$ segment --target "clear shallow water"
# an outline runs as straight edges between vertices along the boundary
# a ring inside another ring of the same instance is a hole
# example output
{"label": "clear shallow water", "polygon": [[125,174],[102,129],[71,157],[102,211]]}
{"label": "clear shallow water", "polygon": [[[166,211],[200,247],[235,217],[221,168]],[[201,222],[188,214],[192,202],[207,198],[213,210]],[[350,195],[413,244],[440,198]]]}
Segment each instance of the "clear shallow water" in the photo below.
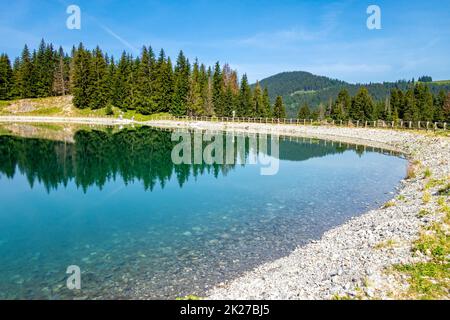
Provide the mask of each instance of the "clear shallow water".
{"label": "clear shallow water", "polygon": [[[276,176],[261,176],[259,165],[190,165],[173,166],[170,156],[174,143],[170,141],[171,132],[147,128],[121,130],[77,131],[73,143],[12,136],[0,136],[0,299],[173,298],[189,294],[201,294],[214,284],[234,277],[264,262],[287,255],[297,246],[319,238],[327,230],[387,201],[398,183],[405,175],[406,161],[399,157],[372,151],[364,151],[364,147],[347,146],[321,141],[282,139],[280,143],[280,170]],[[77,264],[82,270],[82,291],[71,291],[66,288],[66,267]],[[246,149],[247,158],[254,152]]]}

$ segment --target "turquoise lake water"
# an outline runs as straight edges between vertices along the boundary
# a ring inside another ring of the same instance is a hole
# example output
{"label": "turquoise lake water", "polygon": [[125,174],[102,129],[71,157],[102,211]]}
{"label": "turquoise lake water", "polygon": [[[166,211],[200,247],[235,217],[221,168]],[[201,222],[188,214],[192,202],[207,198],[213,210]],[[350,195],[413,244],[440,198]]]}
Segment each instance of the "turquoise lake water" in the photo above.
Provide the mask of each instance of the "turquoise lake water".
{"label": "turquoise lake water", "polygon": [[[143,127],[118,130],[78,130],[71,141],[66,142],[9,135],[0,135],[0,299],[171,299],[189,294],[203,295],[214,284],[233,278],[264,262],[287,255],[298,246],[319,238],[326,231],[389,200],[406,172],[406,159],[384,152],[317,140],[280,138],[279,172],[272,176],[261,176],[259,165],[174,165],[171,160],[171,152],[176,142],[171,142],[171,132]],[[81,290],[66,289],[66,269],[71,264],[81,268]],[[249,159],[256,150],[246,147],[245,159]]]}

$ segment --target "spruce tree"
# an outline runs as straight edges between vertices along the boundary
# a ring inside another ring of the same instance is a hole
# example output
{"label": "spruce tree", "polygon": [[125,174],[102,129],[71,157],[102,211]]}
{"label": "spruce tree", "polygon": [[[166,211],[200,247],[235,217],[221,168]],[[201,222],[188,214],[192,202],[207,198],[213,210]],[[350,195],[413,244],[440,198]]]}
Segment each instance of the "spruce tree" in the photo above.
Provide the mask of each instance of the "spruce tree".
{"label": "spruce tree", "polygon": [[283,102],[283,100],[281,96],[277,96],[276,100],[274,105],[273,112],[274,117],[278,119],[282,119],[286,118],[286,113],[285,108]]}
{"label": "spruce tree", "polygon": [[439,122],[443,122],[445,121],[444,106],[446,98],[446,95],[444,90],[440,90],[439,94],[434,98],[434,106],[435,110],[434,117],[434,121]]}
{"label": "spruce tree", "polygon": [[212,71],[210,67],[209,67],[207,71],[205,71],[205,67],[204,65],[201,72],[202,76],[202,84],[203,90],[202,88],[203,105],[202,110],[203,108],[203,113],[208,116],[214,116],[213,95],[213,82]]}
{"label": "spruce tree", "polygon": [[114,57],[111,57],[108,65],[107,76],[106,82],[109,89],[108,92],[108,105],[110,105],[111,109],[115,105],[114,103],[114,99],[116,95],[115,88],[115,82],[116,66],[115,62]]}
{"label": "spruce tree", "polygon": [[78,48],[75,52],[72,63],[71,81],[73,98],[73,103],[76,107],[81,109],[89,107],[91,104],[91,92],[93,83],[92,82],[91,56],[90,52],[85,49],[81,42]]}
{"label": "spruce tree", "polygon": [[404,112],[403,116],[403,120],[408,121],[417,121],[420,119],[419,116],[419,112],[416,103],[415,99],[414,90],[412,89],[408,89],[404,97],[404,105],[403,110]]}
{"label": "spruce tree", "polygon": [[311,115],[311,112],[309,107],[307,103],[304,103],[301,107],[298,112],[298,119],[302,120],[305,119],[310,119]]}
{"label": "spruce tree", "polygon": [[397,88],[395,88],[391,90],[390,101],[391,109],[393,114],[397,117],[401,119],[403,119],[404,115],[404,96],[402,91]]}
{"label": "spruce tree", "polygon": [[429,90],[428,86],[418,82],[415,87],[414,90],[415,99],[418,111],[420,116],[419,119],[423,121],[432,121],[434,116],[433,97]]}
{"label": "spruce tree", "polygon": [[20,58],[18,57],[14,60],[13,67],[13,75],[12,73],[13,81],[12,80],[13,84],[11,91],[11,98],[19,98],[21,97],[20,92],[21,89],[20,84],[20,69],[21,65]]}
{"label": "spruce tree", "polygon": [[443,109],[443,113],[445,120],[448,123],[446,124],[450,124],[450,92],[449,92],[444,102]]}
{"label": "spruce tree", "polygon": [[21,55],[20,64],[18,70],[18,79],[17,83],[19,96],[22,98],[30,98],[34,97],[34,76],[32,58],[29,50],[26,44]]}
{"label": "spruce tree", "polygon": [[114,78],[114,84],[113,88],[114,94],[113,101],[113,105],[119,108],[123,111],[127,111],[129,109],[132,102],[131,91],[131,87],[130,78],[132,70],[132,64],[128,55],[124,52],[123,52],[117,66]]}
{"label": "spruce tree", "polygon": [[371,97],[368,91],[365,87],[361,87],[355,97],[352,99],[352,103],[349,114],[350,118],[354,120],[358,120],[362,121],[367,120],[373,120],[374,105]]}
{"label": "spruce tree", "polygon": [[189,62],[184,55],[181,50],[177,59],[177,63],[175,67],[174,74],[174,94],[170,111],[173,115],[181,116],[186,115],[187,111],[187,103],[190,84],[190,67]]}
{"label": "spruce tree", "polygon": [[223,98],[223,116],[232,116],[234,110],[236,110],[239,103],[239,86],[237,72],[231,69],[229,65],[225,64],[222,71],[224,89]]}
{"label": "spruce tree", "polygon": [[244,74],[241,81],[241,85],[239,99],[239,107],[236,113],[236,116],[241,117],[248,117],[252,115],[253,102],[251,89],[248,82],[247,76],[248,75]]}
{"label": "spruce tree", "polygon": [[52,90],[55,95],[59,96],[63,96],[67,94],[69,90],[69,72],[67,64],[67,58],[64,53],[63,47],[60,47],[56,55],[56,61],[54,74],[53,79]]}
{"label": "spruce tree", "polygon": [[265,112],[264,111],[264,110],[261,87],[258,81],[257,80],[253,93],[253,101],[252,116],[255,117],[264,117]]}
{"label": "spruce tree", "polygon": [[156,79],[154,83],[154,93],[155,101],[157,105],[157,112],[170,112],[174,94],[174,75],[171,61],[170,57],[166,59],[165,53],[163,49],[161,49],[157,63],[156,70],[157,74]]}
{"label": "spruce tree", "polygon": [[128,109],[132,110],[136,109],[138,94],[139,91],[137,79],[138,70],[140,69],[141,61],[139,57],[133,60],[133,56],[130,56],[129,59],[130,68],[130,72],[128,76],[128,80],[130,91],[130,99],[128,107]]}
{"label": "spruce tree", "polygon": [[263,92],[262,100],[264,113],[264,117],[270,118],[271,116],[272,118],[271,104],[268,89],[266,86]]}
{"label": "spruce tree", "polygon": [[33,57],[32,61],[33,65],[34,77],[34,95],[38,97],[46,97],[51,95],[53,90],[53,86],[55,67],[55,57],[56,55],[51,44],[47,45],[42,38],[37,53]]}
{"label": "spruce tree", "polygon": [[153,85],[154,59],[153,52],[148,50],[144,45],[142,51],[141,58],[137,68],[136,81],[136,89],[135,98],[134,102],[136,111],[143,114],[150,114],[154,112],[157,108],[156,103],[153,99],[154,99],[153,92]]}
{"label": "spruce tree", "polygon": [[102,52],[98,46],[94,51],[92,55],[91,64],[91,76],[92,76],[90,89],[89,90],[90,108],[95,109],[105,108],[108,104],[110,93],[109,94],[110,88],[108,85],[108,68],[106,60]]}
{"label": "spruce tree", "polygon": [[13,72],[10,61],[7,55],[5,54],[1,54],[0,57],[0,100],[7,100],[11,98],[13,94],[12,89],[13,91],[13,82],[14,84],[13,76]]}
{"label": "spruce tree", "polygon": [[346,120],[351,107],[351,98],[347,90],[348,89],[342,89],[339,93],[337,98],[335,102],[333,103],[331,113],[331,117],[335,120]]}
{"label": "spruce tree", "polygon": [[202,108],[203,104],[200,79],[200,73],[198,61],[196,60],[193,66],[193,70],[190,79],[188,96],[187,101],[187,115],[191,116],[202,115]]}
{"label": "spruce tree", "polygon": [[219,62],[216,62],[214,70],[213,79],[212,95],[212,99],[214,111],[217,116],[224,116],[224,82],[222,73]]}

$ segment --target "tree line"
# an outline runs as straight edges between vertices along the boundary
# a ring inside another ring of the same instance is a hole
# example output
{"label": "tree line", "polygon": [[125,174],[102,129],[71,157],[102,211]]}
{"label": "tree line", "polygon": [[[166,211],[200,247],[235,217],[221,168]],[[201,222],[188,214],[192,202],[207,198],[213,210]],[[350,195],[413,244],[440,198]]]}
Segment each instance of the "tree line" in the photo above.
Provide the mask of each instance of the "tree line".
{"label": "tree line", "polygon": [[231,69],[228,64],[221,66],[218,61],[212,68],[199,63],[197,59],[192,63],[187,59],[181,50],[174,64],[162,48],[157,56],[151,47],[143,47],[140,56],[135,57],[124,52],[117,61],[103,52],[99,47],[89,51],[82,43],[77,47],[73,47],[69,56],[62,48],[55,50],[52,44],[46,44],[43,39],[38,49],[32,52],[25,46],[20,57],[16,58],[12,65],[8,56],[3,53],[0,58],[0,100],[60,96],[69,94],[73,95],[73,103],[77,108],[106,109],[111,115],[113,106],[123,111],[134,110],[144,115],[165,112],[169,112],[176,116],[189,115],[252,117],[285,117],[285,108],[281,97],[278,97],[272,107],[267,88],[263,88],[258,84],[252,88],[245,73],[239,81],[237,71]]}
{"label": "tree line", "polygon": [[408,121],[450,122],[450,92],[446,93],[443,89],[436,95],[432,94],[428,86],[422,83],[417,83],[406,90],[402,90],[397,88],[392,89],[390,95],[383,101],[374,101],[366,87],[361,87],[355,96],[351,96],[347,89],[342,89],[334,100],[330,100],[328,105],[320,104],[318,108],[313,111],[307,103],[302,104],[298,111],[298,118],[320,120],[326,119],[341,120],[353,120],[372,121],[376,120],[395,121],[401,120]]}
{"label": "tree line", "polygon": [[[144,46],[140,55],[136,58],[124,51],[117,61],[97,47],[93,50],[86,49],[82,43],[68,54],[61,47],[56,50],[53,45],[42,40],[38,49],[32,51],[25,45],[20,57],[16,58],[12,64],[7,54],[0,54],[0,100],[72,95],[74,106],[78,108],[105,109],[107,114],[113,114],[113,106],[123,111],[132,110],[145,115],[166,112],[179,116],[201,116],[286,118],[286,109],[281,95],[274,97],[273,106],[267,86],[263,89],[259,82],[251,86],[245,73],[239,80],[237,71],[231,69],[228,64],[221,66],[218,61],[213,67],[208,67],[196,59],[192,64],[181,50],[174,64],[162,48],[157,56],[151,47]],[[406,87],[393,87],[389,95],[382,101],[374,100],[365,86],[360,87],[355,95],[351,97],[348,89],[341,89],[336,98],[330,98],[328,104],[320,103],[314,106],[302,103],[297,116],[302,119],[370,120],[441,121],[450,122],[450,95],[444,91],[434,94],[426,84],[421,82],[416,83],[412,82]],[[426,75],[422,80],[430,80]]]}

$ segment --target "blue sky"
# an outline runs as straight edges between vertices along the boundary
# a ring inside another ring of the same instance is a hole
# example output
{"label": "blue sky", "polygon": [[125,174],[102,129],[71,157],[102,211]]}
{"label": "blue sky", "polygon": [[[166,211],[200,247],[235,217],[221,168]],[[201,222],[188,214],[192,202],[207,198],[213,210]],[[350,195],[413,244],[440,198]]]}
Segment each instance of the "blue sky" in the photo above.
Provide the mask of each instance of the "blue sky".
{"label": "blue sky", "polygon": [[[211,65],[216,61],[227,62],[241,74],[247,73],[251,82],[284,71],[302,70],[352,82],[372,82],[408,79],[426,74],[436,79],[450,79],[450,0],[371,0],[322,1],[318,0],[271,0],[199,0],[195,1],[109,0],[86,1],[82,0],[0,0],[3,9],[0,13],[0,52],[5,52],[12,56],[18,56],[25,42],[35,49],[41,38],[67,49],[81,41],[89,48],[99,45],[106,51],[117,56],[124,50],[138,55],[142,44],[151,45],[157,52],[162,46],[173,59],[181,48],[191,60],[197,57],[201,61]],[[80,6],[82,14],[81,30],[70,30],[66,28],[66,7],[72,3]],[[366,26],[366,9],[373,3],[381,8],[382,30],[369,30]]]}

